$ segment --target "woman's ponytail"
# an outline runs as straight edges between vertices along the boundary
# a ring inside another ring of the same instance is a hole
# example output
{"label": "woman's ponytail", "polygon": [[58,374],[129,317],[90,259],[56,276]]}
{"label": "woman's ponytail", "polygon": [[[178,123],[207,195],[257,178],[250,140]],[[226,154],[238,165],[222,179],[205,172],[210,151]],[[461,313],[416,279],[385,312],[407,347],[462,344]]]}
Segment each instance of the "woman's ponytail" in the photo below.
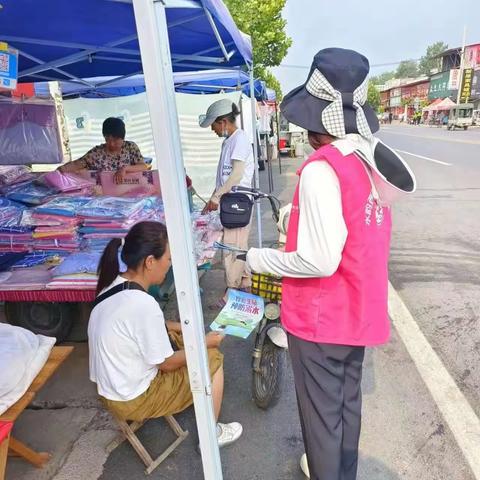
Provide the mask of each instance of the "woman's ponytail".
{"label": "woman's ponytail", "polygon": [[100,260],[97,273],[99,277],[98,281],[96,294],[99,295],[102,290],[111,285],[120,272],[120,267],[118,257],[118,250],[122,244],[122,240],[114,237],[108,244],[104,251]]}

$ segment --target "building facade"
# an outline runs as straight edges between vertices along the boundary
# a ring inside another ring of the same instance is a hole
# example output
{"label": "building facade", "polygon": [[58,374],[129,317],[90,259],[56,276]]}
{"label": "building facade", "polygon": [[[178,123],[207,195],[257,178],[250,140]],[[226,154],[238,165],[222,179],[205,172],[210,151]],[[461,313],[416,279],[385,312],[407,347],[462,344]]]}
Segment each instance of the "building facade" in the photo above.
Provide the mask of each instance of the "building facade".
{"label": "building facade", "polygon": [[386,89],[381,92],[381,104],[385,112],[393,113],[394,118],[398,119],[407,112],[407,117],[411,117],[414,113],[427,103],[429,91],[429,79],[425,77],[415,79],[398,79],[386,86]]}
{"label": "building facade", "polygon": [[[461,87],[460,103],[473,103],[476,109],[480,109],[480,43],[465,46],[462,78],[460,78],[461,56],[461,48],[456,48],[448,50],[440,55],[441,59],[442,70],[443,71],[431,77],[431,85],[429,93],[429,99],[444,98],[448,97],[455,102],[457,102],[458,96],[458,91]],[[447,86],[445,88],[445,82],[447,82]]]}
{"label": "building facade", "polygon": [[429,78],[405,79],[395,79],[388,81],[380,92],[381,104],[384,111],[393,114],[394,118],[398,118],[404,115],[406,110],[408,118],[427,104],[439,99],[449,98],[457,103],[459,89],[461,89],[461,102],[473,103],[476,109],[480,109],[480,43],[470,45],[465,47],[462,79],[460,74],[461,62],[461,48],[450,49],[439,55],[441,67],[439,72],[432,74]]}

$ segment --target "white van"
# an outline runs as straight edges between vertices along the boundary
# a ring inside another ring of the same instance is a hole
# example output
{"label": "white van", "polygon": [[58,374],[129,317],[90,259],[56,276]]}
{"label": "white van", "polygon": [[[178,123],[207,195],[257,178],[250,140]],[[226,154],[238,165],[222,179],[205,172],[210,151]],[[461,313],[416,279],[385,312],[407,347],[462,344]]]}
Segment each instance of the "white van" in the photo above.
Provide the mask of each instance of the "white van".
{"label": "white van", "polygon": [[469,103],[457,105],[451,108],[449,112],[448,123],[447,130],[454,130],[456,127],[465,129],[467,131],[468,127],[473,125],[473,111],[474,105]]}

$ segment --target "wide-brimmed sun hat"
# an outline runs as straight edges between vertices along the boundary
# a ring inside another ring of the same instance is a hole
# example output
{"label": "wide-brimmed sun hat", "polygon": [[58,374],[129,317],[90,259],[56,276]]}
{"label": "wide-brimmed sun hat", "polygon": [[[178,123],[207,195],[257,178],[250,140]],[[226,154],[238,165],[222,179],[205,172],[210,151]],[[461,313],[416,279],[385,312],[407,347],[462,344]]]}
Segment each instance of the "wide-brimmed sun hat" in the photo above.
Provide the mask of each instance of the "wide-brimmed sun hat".
{"label": "wide-brimmed sun hat", "polygon": [[338,149],[344,155],[348,155],[354,153],[363,161],[368,168],[369,175],[382,204],[387,205],[391,205],[396,201],[408,194],[414,193],[417,185],[415,176],[411,168],[401,155],[377,138],[367,139],[358,135],[349,135],[347,138],[334,141],[332,145]]}
{"label": "wide-brimmed sun hat", "polygon": [[280,107],[282,113],[288,121],[309,131],[330,135],[339,138],[344,138],[346,134],[357,133],[366,138],[371,138],[373,133],[379,130],[379,124],[378,119],[374,111],[367,102],[369,63],[366,57],[352,50],[337,48],[327,48],[318,52],[315,56],[306,83],[289,92],[284,98]]}

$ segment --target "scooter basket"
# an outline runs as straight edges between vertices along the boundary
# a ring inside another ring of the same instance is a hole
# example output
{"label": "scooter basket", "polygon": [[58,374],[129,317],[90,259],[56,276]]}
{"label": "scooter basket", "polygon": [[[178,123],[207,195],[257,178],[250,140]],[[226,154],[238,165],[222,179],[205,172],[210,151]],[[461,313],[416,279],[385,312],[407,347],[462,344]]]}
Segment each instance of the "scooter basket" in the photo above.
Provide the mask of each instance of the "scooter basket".
{"label": "scooter basket", "polygon": [[282,278],[274,276],[265,274],[257,274],[253,273],[252,276],[252,281],[251,292],[254,294],[259,296],[268,301],[273,302],[281,302],[282,292]]}

